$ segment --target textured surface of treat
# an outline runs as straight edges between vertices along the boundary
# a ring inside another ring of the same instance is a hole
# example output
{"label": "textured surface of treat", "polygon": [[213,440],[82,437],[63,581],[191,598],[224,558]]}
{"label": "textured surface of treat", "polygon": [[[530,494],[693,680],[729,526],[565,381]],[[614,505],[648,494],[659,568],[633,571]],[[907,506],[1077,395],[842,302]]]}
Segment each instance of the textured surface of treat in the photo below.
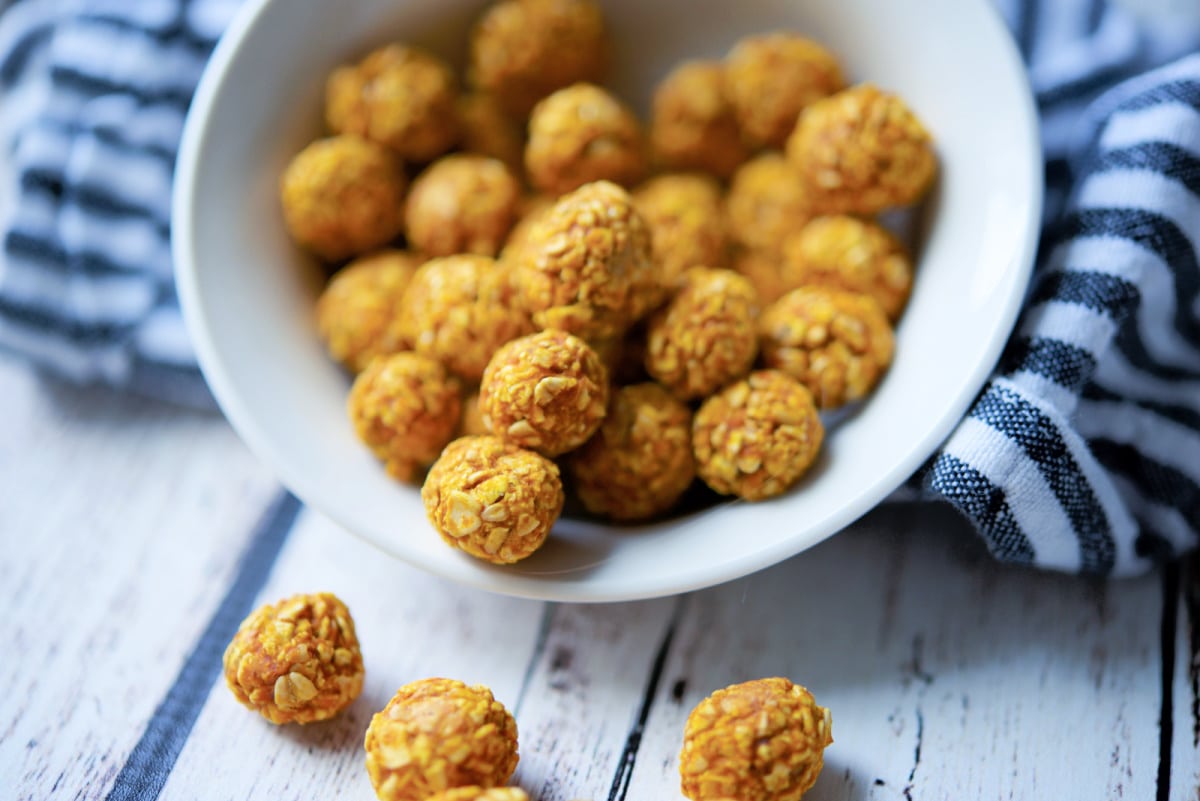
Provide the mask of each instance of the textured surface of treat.
{"label": "textured surface of treat", "polygon": [[735,111],[726,94],[723,64],[713,61],[690,61],[679,65],[658,85],[653,96],[650,132],[651,148],[656,161],[667,169],[704,171],[726,179],[749,157],[750,151],[742,139]]}
{"label": "textured surface of treat", "polygon": [[502,0],[486,10],[471,32],[468,81],[472,86],[490,93],[511,116],[521,118],[528,114],[537,102],[556,90],[581,81],[597,82],[603,79],[609,60],[609,44],[602,13],[598,5],[590,0]]}
{"label": "textured surface of treat", "polygon": [[825,285],[870,295],[877,301],[892,321],[898,320],[910,296],[913,280],[913,265],[905,247],[898,239],[878,224],[849,216],[833,215],[814,219],[786,241],[783,250],[783,271],[789,281],[796,285],[811,284]]}
{"label": "textured surface of treat", "polygon": [[313,142],[293,158],[281,176],[280,191],[284,220],[289,233],[296,242],[327,261],[337,261],[373,250],[387,244],[401,233],[403,226],[403,204],[407,181],[401,162],[386,148],[356,136],[336,136]]}
{"label": "textured surface of treat", "polygon": [[497,351],[484,372],[480,387],[480,405],[484,422],[493,433],[520,446],[536,450],[548,456],[556,456],[579,447],[597,430],[604,418],[609,394],[607,370],[594,350],[581,339],[561,331],[548,330],[512,341]]}
{"label": "textured surface of treat", "polygon": [[760,155],[743,164],[733,176],[726,198],[727,225],[730,237],[741,246],[751,249],[779,252],[788,236],[800,230],[812,216],[811,202],[807,191],[797,172],[782,154],[772,151]]}
{"label": "textured surface of treat", "polygon": [[647,148],[640,122],[629,107],[606,90],[593,84],[578,83],[556,91],[539,102],[530,117],[525,155],[525,168],[530,184],[544,192],[559,196],[592,181],[606,180],[628,187],[640,180],[647,171]]}
{"label": "textured surface of treat", "polygon": [[478,392],[472,392],[463,399],[462,404],[458,436],[470,436],[485,435],[490,433],[482,418],[482,413],[480,408]]}
{"label": "textured surface of treat", "polygon": [[424,801],[529,801],[528,795],[521,789],[517,787],[501,787],[485,788],[477,786],[455,788],[436,793],[427,797]]}
{"label": "textured surface of treat", "polygon": [[412,247],[431,256],[446,256],[463,253],[472,253],[487,256],[497,255],[517,217],[521,198],[521,184],[502,162],[489,157],[471,154],[451,154],[433,163],[414,180],[407,199],[405,214],[407,237]]}
{"label": "textured surface of treat", "polygon": [[797,282],[787,269],[783,256],[779,251],[739,248],[734,249],[731,259],[732,268],[751,282],[757,291],[761,306],[765,308],[793,289],[797,288],[802,284]]}
{"label": "textured surface of treat", "polygon": [[762,500],[780,495],[799,480],[817,457],[824,437],[824,430],[811,394],[805,387],[779,370],[760,370],[725,388],[705,401],[695,415],[692,434],[693,450],[698,475],[715,491],[753,501]]}
{"label": "textured surface of treat", "polygon": [[492,435],[462,437],[449,444],[430,470],[422,489],[422,497],[429,520],[448,544],[477,558],[497,564],[510,564],[530,556],[542,545],[562,510],[564,495],[558,467],[547,458]]}
{"label": "textured surface of treat", "polygon": [[896,95],[883,92],[872,84],[861,84],[814,103],[805,109],[787,143],[787,155],[809,189],[815,209],[823,213],[842,213],[873,214],[888,208],[909,205],[920,199],[932,185],[938,168],[932,137],[910,108]]}
{"label": "textured surface of treat", "polygon": [[822,286],[806,286],[790,292],[767,308],[759,322],[762,361],[767,367],[782,370],[808,387],[819,408],[830,409],[863,398],[873,390],[891,362],[894,350],[894,338],[889,321],[879,304],[870,296]]}
{"label": "textured surface of treat", "polygon": [[401,481],[413,481],[421,468],[433,462],[452,437],[459,422],[461,406],[461,389],[459,383],[437,360],[411,352],[400,352],[373,360],[355,379],[347,403],[348,413],[357,435],[385,465],[389,473]]}
{"label": "textured surface of treat", "polygon": [[239,702],[276,724],[313,722],[328,719],[349,705],[361,693],[364,677],[364,666],[353,620],[345,604],[331,593],[297,595],[258,608],[244,620],[224,653],[223,664],[227,684]]}
{"label": "textured surface of treat", "polygon": [[742,801],[796,801],[813,786],[823,767],[823,750],[832,743],[830,710],[817,705],[810,691],[784,678],[766,678],[729,686],[704,699],[692,710],[685,725],[684,743],[680,756],[681,790],[692,801],[720,801],[727,798]]}
{"label": "textured surface of treat", "polygon": [[388,249],[368,254],[353,261],[334,274],[318,299],[316,306],[317,329],[330,355],[354,373],[360,372],[376,356],[397,352],[408,347],[401,330],[400,320],[402,296],[421,262],[421,258],[405,251]]}
{"label": "textured surface of treat", "polygon": [[581,448],[568,457],[567,467],[579,498],[590,512],[618,520],[637,520],[650,518],[669,510],[696,478],[691,446],[691,410],[657,383],[643,383],[624,387],[614,391],[606,419],[597,433]]}
{"label": "textured surface of treat", "polygon": [[386,146],[407,161],[426,162],[446,152],[456,143],[458,137],[457,88],[453,73],[442,60],[422,49],[401,44],[390,44],[371,52],[357,64],[342,66],[331,74],[326,85],[326,122],[333,132],[356,134]]}
{"label": "textured surface of treat", "polygon": [[720,185],[710,177],[699,173],[672,173],[658,176],[643,183],[633,193],[634,204],[650,229],[653,256],[660,283],[668,288],[675,287],[688,269],[700,266],[719,268],[727,266],[729,244],[726,232]]}
{"label": "textured surface of treat", "polygon": [[457,105],[461,148],[467,152],[487,156],[501,161],[516,175],[523,175],[524,141],[524,126],[507,114],[493,95],[483,92],[469,92],[459,97]]}
{"label": "textured surface of treat", "polygon": [[469,686],[460,681],[442,678],[431,678],[412,682],[399,689],[384,709],[373,716],[365,735],[366,765],[373,787],[381,801],[423,801],[433,794],[457,787],[474,786],[489,788],[503,785],[512,774],[518,761],[516,724],[512,716],[485,685]]}
{"label": "textured surface of treat", "polygon": [[700,398],[708,395],[728,382],[749,372],[757,353],[756,317],[759,311],[757,292],[746,278],[731,270],[695,268],[684,274],[682,285],[671,301],[648,321],[645,366],[650,375],[682,399]]}

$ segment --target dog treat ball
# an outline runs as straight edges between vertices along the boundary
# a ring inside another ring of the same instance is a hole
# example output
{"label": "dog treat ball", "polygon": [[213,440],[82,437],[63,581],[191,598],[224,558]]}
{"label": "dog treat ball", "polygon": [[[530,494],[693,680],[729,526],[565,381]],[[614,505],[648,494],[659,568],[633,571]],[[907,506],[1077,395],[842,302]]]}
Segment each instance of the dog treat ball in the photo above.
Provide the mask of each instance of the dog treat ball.
{"label": "dog treat ball", "polygon": [[488,157],[470,154],[453,154],[435,161],[414,180],[407,201],[405,219],[409,245],[431,257],[465,253],[496,256],[517,218],[521,196],[521,185],[502,162]]}
{"label": "dog treat ball", "polygon": [[502,787],[484,788],[477,786],[468,786],[455,788],[436,793],[427,797],[424,801],[528,801],[528,795],[521,789],[517,787]]}
{"label": "dog treat ball", "polygon": [[659,280],[664,286],[673,287],[688,269],[699,266],[724,267],[728,259],[728,248],[720,185],[711,177],[696,173],[662,174],[645,182],[633,194],[634,203],[650,230],[653,257],[659,274]]}
{"label": "dog treat ball", "polygon": [[371,52],[358,64],[340,67],[331,74],[326,85],[326,121],[332,132],[356,134],[386,146],[407,161],[426,162],[446,152],[456,143],[458,137],[457,90],[454,75],[446,63],[422,49],[400,44],[391,44]]}
{"label": "dog treat ball", "polygon": [[646,519],[669,510],[691,484],[696,475],[690,443],[692,411],[657,383],[643,383],[615,389],[606,419],[597,433],[581,448],[568,457],[567,467],[574,481],[573,485],[582,503],[590,512],[618,520]]}
{"label": "dog treat ball", "polygon": [[496,564],[511,564],[530,556],[542,545],[562,510],[564,495],[558,467],[549,459],[492,435],[462,437],[449,444],[431,469],[422,488],[422,497],[429,520],[448,544],[474,557]]}
{"label": "dog treat ball", "polygon": [[852,217],[835,215],[814,219],[786,241],[783,250],[785,274],[796,284],[822,284],[873,296],[893,322],[899,318],[909,298],[913,281],[913,268],[911,260],[903,244],[880,225]]}
{"label": "dog treat ball", "polygon": [[819,408],[830,409],[864,397],[874,388],[892,360],[894,339],[889,321],[877,302],[870,296],[827,287],[813,285],[799,288],[785,295],[766,310],[759,322],[763,362],[768,367],[782,370],[808,387]]}
{"label": "dog treat ball", "polygon": [[759,310],[757,294],[752,284],[744,277],[730,270],[695,268],[684,274],[682,287],[670,302],[649,321],[645,365],[651,376],[683,400],[707,396],[728,382],[749,372],[757,353],[756,318]]}
{"label": "dog treat ball", "polygon": [[481,92],[472,92],[461,96],[457,105],[459,118],[460,144],[464,151],[486,156],[500,160],[516,175],[523,171],[524,127],[506,113],[494,96]]}
{"label": "dog treat ball", "polygon": [[717,61],[689,61],[675,68],[657,87],[653,96],[650,135],[652,151],[658,163],[669,169],[706,171],[724,179],[730,177],[736,168],[748,158],[749,152],[742,139],[735,112],[725,92],[723,66]]}
{"label": "dog treat ball", "polygon": [[329,592],[307,595],[297,595],[259,608],[244,620],[224,653],[223,664],[226,681],[239,702],[276,724],[295,723],[305,724],[330,718],[349,705],[362,691],[364,676],[364,665],[352,618],[344,603]]}
{"label": "dog treat ball", "polygon": [[692,440],[698,475],[714,491],[752,501],[762,500],[781,494],[801,478],[815,459],[825,434],[810,391],[785,373],[773,369],[752,372],[747,378],[730,385],[703,403],[694,418]]}
{"label": "dog treat ball", "polygon": [[374,359],[357,377],[351,389],[348,401],[348,413],[357,435],[385,465],[390,475],[402,481],[413,481],[420,469],[432,463],[452,437],[459,423],[461,403],[459,384],[437,360],[411,352],[402,352]]}
{"label": "dog treat ball", "polygon": [[454,373],[470,382],[478,381],[494,352],[504,343],[535,330],[528,316],[518,305],[513,280],[505,266],[486,256],[462,254],[433,259],[425,263],[414,275],[402,303],[402,317],[405,334],[416,352],[438,360]]}
{"label": "dog treat ball", "polygon": [[543,192],[560,195],[593,181],[606,180],[630,187],[642,178],[647,168],[646,149],[640,124],[631,109],[607,91],[593,84],[578,83],[556,91],[538,103],[530,117],[529,136],[525,151],[525,167],[530,183]]}
{"label": "dog treat ball", "polygon": [[601,10],[593,0],[502,0],[489,8],[478,21],[471,34],[467,79],[473,87],[491,93],[510,115],[522,119],[538,101],[558,89],[582,81],[598,82],[604,78],[609,58],[609,45]]}
{"label": "dog treat ball", "polygon": [[727,224],[730,236],[736,242],[746,248],[779,252],[788,236],[800,230],[812,216],[810,199],[804,184],[781,153],[769,152],[760,155],[742,165],[733,176],[726,199]]}
{"label": "dog treat ball", "polygon": [[383,710],[374,715],[365,734],[366,765],[373,787],[381,801],[423,801],[434,794],[455,788],[472,786],[486,788],[501,786],[510,778],[518,762],[516,724],[512,716],[485,685],[468,686],[460,681],[442,678],[428,678],[410,683],[400,688]]}
{"label": "dog treat ball", "polygon": [[795,126],[798,115],[808,105],[842,89],[845,84],[839,64],[833,54],[816,42],[792,33],[778,32],[744,38],[737,43],[725,59],[725,91],[735,111],[744,139],[755,148],[769,147],[782,148]]}
{"label": "dog treat ball", "polygon": [[832,743],[830,710],[817,705],[809,690],[784,678],[765,678],[725,687],[700,702],[691,712],[685,725],[684,741],[680,756],[681,790],[692,801],[718,801],[726,798],[741,801],[796,801],[813,786],[823,767],[823,750]]}
{"label": "dog treat ball", "polygon": [[901,99],[870,84],[862,84],[816,102],[804,109],[787,144],[787,156],[808,187],[816,207],[822,213],[852,213],[870,215],[891,207],[908,205],[920,199],[932,184],[937,168],[937,162],[929,132]]}
{"label": "dog treat ball", "polygon": [[561,198],[532,224],[521,245],[505,253],[517,269],[523,302],[538,328],[563,330],[588,339],[618,336],[636,319],[659,302],[662,292],[652,264],[650,232],[628,193],[613,183],[601,181],[586,185]]}
{"label": "dog treat ball", "polygon": [[382,250],[356,259],[334,274],[318,299],[316,307],[317,329],[331,356],[355,373],[360,372],[375,356],[404,350],[408,346],[399,330],[401,299],[421,261],[417,256],[400,250]]}
{"label": "dog treat ball", "polygon": [[337,136],[315,141],[293,158],[282,175],[280,189],[285,226],[295,241],[326,261],[337,261],[376,249],[397,237],[403,229],[403,204],[407,180],[401,162],[386,148],[356,136]]}
{"label": "dog treat ball", "polygon": [[579,447],[595,433],[605,417],[609,388],[607,370],[594,350],[581,339],[561,331],[548,330],[512,341],[496,351],[483,374],[480,386],[480,404],[484,422],[493,433],[520,446],[553,457]]}

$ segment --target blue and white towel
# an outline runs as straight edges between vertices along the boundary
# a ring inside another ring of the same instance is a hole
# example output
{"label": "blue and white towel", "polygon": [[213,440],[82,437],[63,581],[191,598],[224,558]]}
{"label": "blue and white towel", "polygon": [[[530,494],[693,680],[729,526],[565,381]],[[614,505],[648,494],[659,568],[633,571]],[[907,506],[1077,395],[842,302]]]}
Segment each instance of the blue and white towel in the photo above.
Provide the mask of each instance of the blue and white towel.
{"label": "blue and white towel", "polygon": [[[998,558],[1062,570],[1109,575],[1131,574],[1196,545],[1200,537],[1200,64],[1198,31],[1179,24],[1157,32],[1101,0],[997,0],[1025,56],[1041,109],[1048,189],[1043,244],[1025,309],[997,370],[951,438],[909,484],[925,499],[950,502],[972,521]],[[79,382],[104,382],[186,403],[210,405],[181,321],[171,277],[168,242],[170,181],[183,118],[206,57],[238,4],[234,0],[16,0],[0,15],[0,85],[6,94],[0,128],[15,168],[5,196],[0,273],[0,346]]]}

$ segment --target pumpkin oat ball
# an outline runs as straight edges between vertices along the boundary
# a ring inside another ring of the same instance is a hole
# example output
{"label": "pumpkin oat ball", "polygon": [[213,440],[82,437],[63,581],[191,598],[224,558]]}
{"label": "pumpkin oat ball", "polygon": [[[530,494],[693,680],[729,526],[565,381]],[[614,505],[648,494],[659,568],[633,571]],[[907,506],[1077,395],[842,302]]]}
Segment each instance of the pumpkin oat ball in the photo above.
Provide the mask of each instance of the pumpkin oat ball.
{"label": "pumpkin oat ball", "polygon": [[697,173],[662,174],[645,182],[633,194],[633,202],[650,229],[653,256],[661,283],[669,288],[675,286],[689,268],[700,266],[719,268],[725,266],[728,259],[728,240],[726,234],[720,186],[713,178]]}
{"label": "pumpkin oat ball", "polygon": [[470,382],[478,381],[494,352],[506,342],[532,332],[534,328],[527,315],[518,305],[512,277],[504,265],[486,256],[462,254],[433,259],[427,262],[414,274],[402,302],[403,333],[416,352],[436,359],[457,375]]}
{"label": "pumpkin oat ball", "polygon": [[889,321],[877,302],[869,296],[821,286],[806,286],[788,293],[767,309],[760,321],[762,360],[767,367],[782,370],[808,387],[819,408],[831,409],[864,397],[873,389],[892,360],[894,339]]}
{"label": "pumpkin oat ball", "polygon": [[587,339],[617,336],[661,300],[662,291],[652,266],[650,232],[628,193],[613,183],[602,181],[588,184],[561,198],[532,224],[522,245],[505,254],[516,270],[523,303],[538,328],[564,330]]}
{"label": "pumpkin oat ball", "polygon": [[816,42],[792,33],[776,32],[741,39],[725,58],[725,92],[734,109],[744,140],[754,148],[782,148],[795,126],[798,115],[808,105],[842,89],[845,84],[839,64],[833,54]]}
{"label": "pumpkin oat ball", "polygon": [[477,786],[470,786],[450,789],[428,796],[424,801],[529,801],[528,796],[523,790],[517,787],[504,787],[484,788]]}
{"label": "pumpkin oat ball", "polygon": [[483,374],[480,386],[480,405],[484,422],[493,433],[516,444],[553,457],[579,447],[593,435],[604,419],[609,393],[607,370],[594,350],[581,339],[561,331],[548,330],[512,341],[496,351]]}
{"label": "pumpkin oat ball", "polygon": [[460,97],[457,105],[460,133],[460,145],[464,151],[501,160],[516,176],[522,173],[525,141],[523,126],[506,114],[494,96],[481,92],[471,92]]}
{"label": "pumpkin oat ball", "polygon": [[352,618],[344,603],[330,592],[308,595],[297,595],[260,607],[244,620],[224,653],[223,664],[226,682],[238,701],[275,724],[296,723],[304,724],[330,718],[350,704],[361,692],[364,676],[363,661]]}
{"label": "pumpkin oat ball", "polygon": [[354,373],[360,372],[375,356],[405,350],[408,346],[400,332],[401,299],[421,261],[419,257],[401,250],[382,250],[356,259],[334,274],[318,299],[316,307],[317,329],[331,356]]}
{"label": "pumpkin oat ball", "polygon": [[743,164],[733,176],[726,199],[726,208],[728,232],[732,239],[745,248],[779,252],[788,236],[800,230],[812,216],[811,203],[806,189],[796,172],[781,153],[769,152],[760,155]]}
{"label": "pumpkin oat ball", "polygon": [[522,193],[520,183],[500,160],[473,154],[451,154],[433,163],[414,180],[407,199],[405,218],[408,241],[412,247],[431,256],[446,256],[463,253],[496,256],[517,218]]}
{"label": "pumpkin oat ball", "polygon": [[518,265],[521,259],[521,254],[533,227],[555,204],[555,199],[547,195],[538,193],[526,195],[519,201],[517,209],[517,220],[510,231],[500,255],[501,260]]}
{"label": "pumpkin oat ball", "polygon": [[492,435],[462,437],[449,444],[431,469],[422,488],[422,497],[429,520],[448,544],[474,557],[496,564],[511,564],[529,556],[541,547],[562,510],[564,495],[558,467],[549,459]]}
{"label": "pumpkin oat ball", "polygon": [[870,215],[888,208],[912,204],[921,198],[931,186],[937,170],[937,161],[929,132],[901,99],[870,84],[861,84],[809,105],[801,115],[787,143],[788,158],[809,189],[815,208],[822,213],[852,213]]}
{"label": "pumpkin oat ball", "polygon": [[745,277],[753,284],[758,294],[761,306],[766,307],[773,303],[788,292],[800,286],[804,282],[797,282],[790,272],[780,252],[766,250],[737,248],[732,258],[732,268]]}
{"label": "pumpkin oat ball", "polygon": [[485,435],[490,433],[482,418],[482,414],[479,405],[479,397],[478,392],[473,392],[463,400],[459,427],[458,436],[470,436]]}
{"label": "pumpkin oat ball", "polygon": [[756,319],[759,309],[757,294],[752,284],[744,277],[730,270],[694,268],[684,275],[681,288],[667,306],[656,314],[648,324],[645,366],[651,376],[683,400],[707,396],[728,382],[749,372],[757,353]]}
{"label": "pumpkin oat ball", "polygon": [[823,750],[832,743],[830,710],[818,706],[808,690],[784,678],[767,678],[733,685],[717,691],[694,707],[687,720],[680,760],[681,790],[692,801],[718,801],[725,798],[740,801],[796,801],[814,785],[823,767]]}
{"label": "pumpkin oat ball", "polygon": [[470,85],[491,94],[512,117],[525,117],[538,101],[558,89],[582,81],[598,82],[603,79],[609,60],[609,45],[601,9],[591,0],[502,0],[486,10],[471,32],[467,78]]}
{"label": "pumpkin oat ball", "polygon": [[581,448],[568,457],[567,468],[574,481],[573,485],[582,503],[590,512],[618,520],[639,520],[653,517],[670,509],[693,482],[695,471],[690,439],[692,414],[689,408],[657,383],[643,383],[624,387],[615,391],[605,420],[598,432]]}
{"label": "pumpkin oat ball", "polygon": [[389,474],[401,481],[413,481],[420,469],[432,463],[452,437],[460,419],[460,385],[438,361],[412,352],[401,352],[375,359],[357,377],[351,389],[347,405],[348,413],[357,435],[385,465]]}
{"label": "pumpkin oat ball", "polygon": [[899,318],[909,298],[913,280],[912,262],[903,244],[879,224],[847,216],[828,216],[814,219],[786,241],[783,249],[784,275],[797,286],[804,284],[820,284],[869,295],[875,299],[893,322]]}
{"label": "pumpkin oat ball", "polygon": [[646,148],[640,124],[631,109],[606,90],[589,83],[578,83],[556,91],[538,103],[530,117],[525,155],[525,167],[530,183],[543,192],[560,195],[593,181],[606,180],[629,187],[640,181],[647,169]]}
{"label": "pumpkin oat ball", "polygon": [[824,436],[824,430],[811,394],[805,387],[781,371],[763,370],[751,373],[747,378],[730,385],[704,402],[694,417],[692,440],[698,475],[716,492],[756,501],[780,495],[803,476],[817,456]]}
{"label": "pumpkin oat ball", "polygon": [[724,69],[721,63],[712,61],[690,61],[677,66],[658,86],[653,97],[650,136],[652,150],[657,162],[668,169],[705,171],[725,180],[749,157],[749,151],[743,142],[735,112],[727,97],[724,85]]}
{"label": "pumpkin oat ball", "polygon": [[400,688],[384,709],[373,716],[365,735],[366,765],[373,787],[381,801],[423,801],[434,794],[458,787],[474,786],[489,788],[503,785],[513,773],[518,761],[516,724],[512,716],[485,685],[468,686],[460,681],[441,678],[430,678],[412,682]]}
{"label": "pumpkin oat ball", "polygon": [[326,85],[326,122],[332,132],[356,134],[388,147],[406,161],[425,162],[447,152],[458,139],[457,90],[453,73],[442,60],[419,48],[400,44],[391,44],[370,52],[360,63],[340,67],[331,74]]}
{"label": "pumpkin oat ball", "polygon": [[386,148],[356,136],[345,135],[322,139],[312,143],[293,158],[281,177],[280,188],[283,217],[289,233],[296,242],[327,261],[339,261],[383,246],[399,235],[403,227],[403,203],[407,180],[401,162]]}

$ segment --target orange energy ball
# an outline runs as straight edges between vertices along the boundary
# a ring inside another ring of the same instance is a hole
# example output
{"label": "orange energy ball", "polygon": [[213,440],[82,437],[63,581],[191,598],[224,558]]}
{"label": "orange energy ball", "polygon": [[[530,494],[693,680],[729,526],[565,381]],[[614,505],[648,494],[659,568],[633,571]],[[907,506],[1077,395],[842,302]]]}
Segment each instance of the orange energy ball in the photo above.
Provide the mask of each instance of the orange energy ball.
{"label": "orange energy ball", "polygon": [[668,288],[676,285],[688,269],[699,266],[723,268],[728,260],[728,242],[722,205],[721,188],[713,178],[698,173],[661,175],[645,182],[633,194],[634,203],[650,230],[653,256],[661,283]]}
{"label": "orange energy ball", "polygon": [[725,798],[740,801],[796,801],[813,786],[823,767],[823,749],[832,743],[830,710],[818,706],[808,690],[784,678],[766,678],[725,687],[700,702],[690,714],[685,725],[683,746],[680,756],[681,790],[692,801],[718,801]]}
{"label": "orange energy ball", "polygon": [[730,270],[695,268],[685,274],[681,288],[668,305],[651,319],[648,326],[645,366],[650,375],[683,400],[704,397],[749,371],[757,354],[756,318],[759,310],[757,295],[751,283],[744,277]]}
{"label": "orange energy ball", "polygon": [[318,331],[330,355],[353,372],[360,372],[375,356],[404,350],[408,346],[399,330],[401,299],[421,261],[417,256],[400,250],[383,250],[359,258],[346,265],[333,276],[317,301],[316,314]]}
{"label": "orange energy ball", "polygon": [[734,109],[745,141],[755,148],[767,147],[782,148],[795,126],[798,115],[808,105],[842,89],[845,84],[839,64],[833,54],[816,42],[792,33],[778,32],[741,39],[725,59],[725,90]]}
{"label": "orange energy ball", "polygon": [[280,187],[283,216],[288,231],[296,242],[327,261],[339,261],[383,246],[398,236],[403,228],[403,203],[407,180],[401,163],[388,149],[356,136],[336,136],[313,142],[293,158],[282,175]]}
{"label": "orange energy ball", "polygon": [[606,180],[630,187],[642,178],[647,168],[646,149],[640,124],[631,109],[606,90],[592,84],[578,83],[556,91],[538,103],[530,117],[529,136],[525,151],[525,167],[530,183],[539,190],[559,196],[592,181]]}
{"label": "orange energy ball", "polygon": [[598,432],[580,449],[571,454],[567,465],[580,500],[590,512],[619,520],[646,519],[669,510],[692,483],[695,473],[690,439],[692,416],[690,409],[657,383],[644,383],[621,388],[614,393],[606,419]]}
{"label": "orange energy ball", "polygon": [[652,102],[653,113],[650,131],[651,146],[657,162],[669,169],[706,171],[724,179],[730,177],[736,168],[749,157],[749,151],[743,142],[735,111],[726,94],[724,68],[718,61],[689,61],[675,68],[656,89]]}
{"label": "orange energy ball", "polygon": [[522,245],[511,254],[525,305],[538,328],[563,330],[588,339],[618,336],[635,320],[659,302],[662,293],[652,266],[650,232],[627,191],[611,183],[602,181],[586,185],[560,199],[532,225]]}
{"label": "orange energy ball", "polygon": [[516,724],[512,716],[485,685],[468,686],[460,681],[441,678],[430,678],[413,682],[400,688],[384,709],[373,716],[365,735],[366,765],[373,787],[381,801],[423,801],[433,794],[457,787],[475,786],[485,788],[503,785],[513,773],[518,761]]}
{"label": "orange energy ball", "polygon": [[889,321],[877,302],[869,296],[821,286],[806,286],[788,293],[767,309],[760,321],[761,346],[764,365],[787,373],[808,387],[819,408],[830,409],[863,398],[873,389],[891,362],[894,349],[894,338]]}
{"label": "orange energy ball", "polygon": [[787,269],[781,254],[770,250],[737,249],[732,259],[732,268],[745,277],[753,284],[758,294],[761,305],[765,307],[773,303],[788,292],[800,286],[803,282],[797,282]]}
{"label": "orange energy ball", "polygon": [[479,397],[477,391],[467,396],[463,401],[458,436],[470,436],[485,435],[490,433],[482,418],[482,414],[479,404]]}
{"label": "orange energy ball", "polygon": [[598,5],[590,0],[501,0],[490,7],[478,21],[471,34],[467,79],[473,87],[491,93],[509,114],[518,118],[526,116],[537,102],[556,90],[580,81],[601,81],[608,65],[609,46],[602,13]]}
{"label": "orange energy ball", "polygon": [[726,208],[728,231],[733,240],[746,248],[779,252],[788,236],[800,230],[812,216],[811,204],[808,192],[798,174],[780,153],[767,152],[743,164],[733,176],[726,200]]}
{"label": "orange energy ball", "polygon": [[542,545],[561,512],[564,496],[558,467],[547,458],[491,435],[461,437],[448,445],[430,470],[422,489],[422,497],[429,520],[448,544],[474,557],[496,564],[511,564],[530,556]]}
{"label": "orange energy ball", "polygon": [[520,262],[523,249],[535,224],[546,215],[555,204],[555,199],[547,195],[538,193],[524,196],[518,204],[517,221],[510,231],[501,253],[501,259],[516,264]]}
{"label": "orange energy ball", "polygon": [[938,166],[931,134],[901,99],[870,84],[861,84],[815,103],[805,109],[787,143],[787,155],[809,189],[815,206],[821,213],[853,213],[870,215],[891,207],[910,205],[920,199],[932,184]]}
{"label": "orange energy ball", "polygon": [[352,618],[345,604],[331,593],[297,595],[259,608],[244,620],[224,653],[223,663],[226,682],[238,701],[275,724],[296,723],[304,724],[330,718],[349,705],[361,692],[364,676],[364,665]]}
{"label": "orange energy ball", "polygon": [[798,286],[802,284],[820,284],[869,295],[877,301],[892,322],[899,318],[909,298],[913,280],[913,264],[902,243],[878,224],[847,216],[830,216],[813,219],[797,234],[786,241],[783,252],[785,274]]}
{"label": "orange energy ball", "polygon": [[390,44],[371,52],[358,64],[340,67],[331,74],[326,85],[326,121],[332,132],[356,134],[388,147],[405,160],[419,162],[428,161],[448,151],[458,138],[457,89],[453,73],[442,60],[419,48],[398,44]]}
{"label": "orange energy ball", "polygon": [[805,387],[784,373],[776,370],[763,370],[752,373],[745,379],[730,385],[704,402],[694,417],[692,440],[698,475],[714,491],[752,501],[757,501],[780,495],[801,478],[816,458],[823,440],[824,430],[811,394]]}
{"label": "orange energy ball", "polygon": [[348,401],[348,413],[357,435],[385,465],[390,475],[402,481],[412,481],[421,468],[433,462],[452,437],[459,422],[461,387],[439,362],[416,353],[401,352],[375,359],[357,377],[351,389]]}
{"label": "orange energy ball", "polygon": [[532,332],[534,328],[527,315],[516,303],[516,292],[510,275],[503,265],[485,256],[463,254],[433,259],[425,263],[414,275],[402,302],[403,331],[416,352],[437,360],[458,376],[472,382],[478,381],[494,352],[506,342]]}
{"label": "orange energy ball", "polygon": [[460,97],[457,105],[460,134],[460,145],[464,151],[486,156],[500,160],[516,175],[523,171],[524,137],[523,127],[505,112],[493,95],[480,92],[471,92]]}
{"label": "orange energy ball", "polygon": [[516,220],[522,192],[518,181],[501,161],[483,156],[468,154],[453,154],[437,160],[415,179],[410,190],[405,211],[406,232],[410,246],[431,256],[445,256],[466,252],[495,257]]}
{"label": "orange energy ball", "polygon": [[604,419],[609,391],[607,370],[594,350],[583,340],[561,331],[549,330],[512,341],[496,351],[484,372],[480,387],[480,404],[484,421],[492,432],[516,444],[552,457],[577,448],[593,435]]}
{"label": "orange energy ball", "polygon": [[428,796],[424,801],[528,801],[528,795],[518,787],[504,787],[484,788],[477,786],[469,786],[450,789]]}

